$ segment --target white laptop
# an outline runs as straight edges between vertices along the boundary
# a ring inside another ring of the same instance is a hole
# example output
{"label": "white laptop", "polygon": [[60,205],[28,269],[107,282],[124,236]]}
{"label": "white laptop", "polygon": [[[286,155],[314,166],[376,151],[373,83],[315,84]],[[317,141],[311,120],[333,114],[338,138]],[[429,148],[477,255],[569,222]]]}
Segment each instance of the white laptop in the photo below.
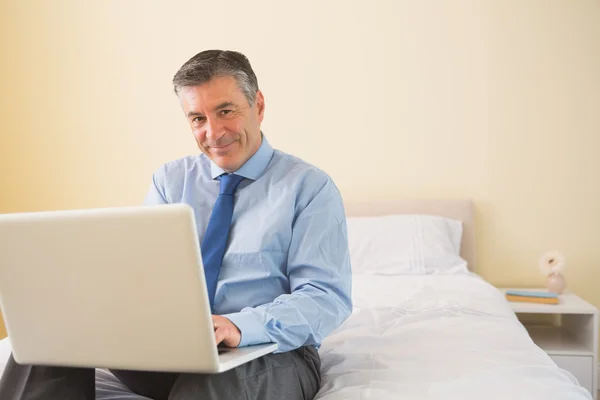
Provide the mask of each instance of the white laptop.
{"label": "white laptop", "polygon": [[13,348],[13,355],[17,363],[60,366],[76,366],[174,372],[216,373],[225,371],[276,350],[278,345],[273,343],[223,350],[216,346],[193,210],[185,204],[171,204],[82,210],[5,214],[0,216],[0,304]]}

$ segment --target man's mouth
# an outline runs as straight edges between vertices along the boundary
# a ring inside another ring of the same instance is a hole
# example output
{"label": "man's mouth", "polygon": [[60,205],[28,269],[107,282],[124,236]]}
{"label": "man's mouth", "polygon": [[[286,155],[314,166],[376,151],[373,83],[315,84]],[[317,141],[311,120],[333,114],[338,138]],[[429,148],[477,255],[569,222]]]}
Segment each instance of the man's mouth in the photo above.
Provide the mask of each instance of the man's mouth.
{"label": "man's mouth", "polygon": [[230,143],[225,145],[218,146],[214,145],[216,146],[209,146],[210,148],[217,149],[224,149],[228,147],[234,143],[236,142],[234,141]]}

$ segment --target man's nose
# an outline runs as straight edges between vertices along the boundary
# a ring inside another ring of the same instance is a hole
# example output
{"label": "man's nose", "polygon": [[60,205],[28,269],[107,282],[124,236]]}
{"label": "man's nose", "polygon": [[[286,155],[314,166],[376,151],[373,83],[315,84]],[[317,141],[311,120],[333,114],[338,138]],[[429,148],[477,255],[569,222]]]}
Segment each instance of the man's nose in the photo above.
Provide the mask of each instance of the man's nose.
{"label": "man's nose", "polygon": [[206,135],[207,139],[212,140],[218,140],[221,135],[222,127],[220,123],[214,119],[207,119],[206,130]]}

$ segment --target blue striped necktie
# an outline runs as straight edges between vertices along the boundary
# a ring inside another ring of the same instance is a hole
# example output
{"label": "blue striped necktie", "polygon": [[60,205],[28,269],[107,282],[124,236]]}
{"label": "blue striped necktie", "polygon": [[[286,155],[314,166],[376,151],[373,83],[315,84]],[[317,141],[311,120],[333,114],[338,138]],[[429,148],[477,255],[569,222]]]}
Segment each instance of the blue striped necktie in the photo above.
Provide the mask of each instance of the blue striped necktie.
{"label": "blue striped necktie", "polygon": [[212,312],[214,312],[214,300],[219,273],[228,238],[231,222],[233,210],[233,195],[239,184],[244,178],[242,176],[231,174],[224,174],[219,177],[220,183],[220,193],[213,208],[201,247],[202,258],[207,287],[208,295]]}

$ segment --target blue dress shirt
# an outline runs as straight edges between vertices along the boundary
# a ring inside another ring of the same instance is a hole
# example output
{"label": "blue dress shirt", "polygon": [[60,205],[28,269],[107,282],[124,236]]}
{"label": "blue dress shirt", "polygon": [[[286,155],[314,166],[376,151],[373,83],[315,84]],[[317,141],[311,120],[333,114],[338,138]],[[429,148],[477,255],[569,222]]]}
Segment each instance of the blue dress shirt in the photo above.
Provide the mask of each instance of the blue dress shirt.
{"label": "blue dress shirt", "polygon": [[[293,156],[272,148],[263,135],[260,148],[235,174],[245,176],[234,196],[234,208],[228,245],[223,260],[216,289],[214,311],[232,321],[241,331],[241,346],[271,342],[279,343],[278,352],[289,351],[304,345],[319,347],[323,339],[341,324],[351,314],[351,274],[345,214],[341,196],[336,186],[326,173]],[[214,179],[225,172],[204,155],[200,154],[179,159],[165,164],[155,172],[144,204],[187,203],[194,209],[200,244],[204,236],[213,206],[219,193],[219,181]]]}

